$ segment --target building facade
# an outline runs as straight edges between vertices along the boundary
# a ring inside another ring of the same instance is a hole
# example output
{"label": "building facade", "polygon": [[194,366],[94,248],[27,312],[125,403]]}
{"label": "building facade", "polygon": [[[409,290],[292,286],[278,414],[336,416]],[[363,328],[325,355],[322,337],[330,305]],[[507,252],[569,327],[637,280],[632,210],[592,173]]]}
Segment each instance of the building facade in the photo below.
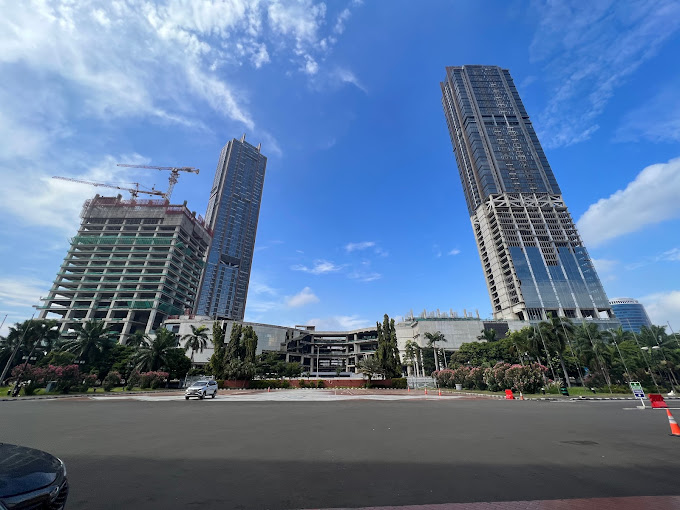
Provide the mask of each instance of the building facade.
{"label": "building facade", "polygon": [[441,84],[443,107],[473,229],[476,239],[495,319],[514,320],[545,320],[550,314],[577,319],[599,319],[616,321],[603,288],[562,197],[561,192],[508,70],[493,66],[474,66],[446,67],[446,79]]}
{"label": "building facade", "polygon": [[255,147],[246,142],[245,135],[239,140],[233,139],[222,148],[206,214],[206,224],[214,234],[200,288],[199,296],[195,310],[196,314],[238,320],[242,320],[244,316],[257,229],[267,158],[260,153],[260,146]]}
{"label": "building facade", "polygon": [[109,329],[117,333],[119,342],[124,343],[128,336],[138,331],[151,334],[168,317],[194,307],[205,256],[211,237],[202,218],[189,211],[185,205],[172,205],[162,200],[123,200],[121,196],[113,197],[96,197],[85,202],[81,215],[81,224],[76,236],[71,239],[71,245],[52,287],[40,308],[40,318],[57,319],[61,333],[66,335],[80,323],[93,319],[103,320]]}
{"label": "building facade", "polygon": [[624,330],[639,333],[643,326],[648,327],[653,325],[643,305],[636,300],[631,298],[615,298],[610,300],[610,304],[617,319],[619,319]]}

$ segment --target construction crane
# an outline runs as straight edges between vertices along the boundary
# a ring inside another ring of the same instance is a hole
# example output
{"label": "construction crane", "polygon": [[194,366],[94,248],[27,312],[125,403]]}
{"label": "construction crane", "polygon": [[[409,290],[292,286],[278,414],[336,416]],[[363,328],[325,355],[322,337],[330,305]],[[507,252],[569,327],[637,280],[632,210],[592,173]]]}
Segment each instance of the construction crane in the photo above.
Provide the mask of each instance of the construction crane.
{"label": "construction crane", "polygon": [[178,180],[179,176],[179,172],[188,172],[197,174],[199,173],[199,169],[191,167],[166,167],[142,165],[128,164],[117,164],[117,166],[122,167],[138,168],[162,170],[170,171],[169,184],[168,188],[164,195],[167,200],[169,200],[172,194],[174,187]]}
{"label": "construction crane", "polygon": [[165,198],[165,193],[154,189],[150,190],[145,190],[139,189],[140,185],[139,183],[131,183],[136,187],[130,188],[108,184],[82,180],[72,178],[57,176],[52,177],[56,179],[79,183],[91,185],[97,187],[103,187],[121,190],[129,192],[132,198],[136,199],[139,193],[157,196]]}

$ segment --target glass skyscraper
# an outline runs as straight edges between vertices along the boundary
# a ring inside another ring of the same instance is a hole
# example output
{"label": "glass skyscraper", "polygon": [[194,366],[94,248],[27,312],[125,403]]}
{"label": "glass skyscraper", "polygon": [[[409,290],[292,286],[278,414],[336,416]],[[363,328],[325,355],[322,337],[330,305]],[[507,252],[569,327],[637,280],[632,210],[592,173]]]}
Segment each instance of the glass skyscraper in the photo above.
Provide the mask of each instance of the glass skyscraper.
{"label": "glass skyscraper", "polygon": [[213,241],[209,249],[196,309],[197,314],[243,321],[244,316],[266,166],[267,158],[260,153],[260,146],[255,147],[246,142],[245,135],[239,140],[233,139],[224,146],[221,152],[206,214],[206,225],[213,233]]}
{"label": "glass skyscraper", "polygon": [[643,305],[636,300],[631,298],[615,298],[610,300],[610,304],[617,319],[619,319],[624,330],[639,333],[643,326],[650,327],[652,323]]}
{"label": "glass skyscraper", "polygon": [[495,66],[465,66],[446,67],[446,79],[441,85],[443,107],[486,280],[495,319],[544,320],[549,314],[578,319],[612,319],[613,315],[608,299],[561,195],[559,187],[508,70]]}

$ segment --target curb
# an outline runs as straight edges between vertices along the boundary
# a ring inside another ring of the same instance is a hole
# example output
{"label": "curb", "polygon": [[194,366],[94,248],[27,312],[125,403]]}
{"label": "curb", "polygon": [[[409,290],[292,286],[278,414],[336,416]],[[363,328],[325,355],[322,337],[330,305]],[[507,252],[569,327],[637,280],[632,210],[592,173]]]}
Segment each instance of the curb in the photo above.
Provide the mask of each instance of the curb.
{"label": "curb", "polygon": [[53,399],[72,398],[77,397],[106,396],[133,395],[165,393],[173,392],[176,390],[166,389],[158,391],[149,391],[127,392],[112,392],[92,393],[78,393],[59,395],[41,395],[31,396],[9,397],[1,397],[0,402],[7,401],[41,400]]}

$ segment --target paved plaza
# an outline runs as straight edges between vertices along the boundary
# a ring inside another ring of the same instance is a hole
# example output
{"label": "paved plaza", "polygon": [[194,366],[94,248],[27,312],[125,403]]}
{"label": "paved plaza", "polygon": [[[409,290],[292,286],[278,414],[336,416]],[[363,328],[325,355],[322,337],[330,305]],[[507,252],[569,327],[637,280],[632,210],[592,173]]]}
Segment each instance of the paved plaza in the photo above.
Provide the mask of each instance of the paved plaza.
{"label": "paved plaza", "polygon": [[670,437],[665,411],[633,409],[628,401],[510,401],[389,391],[336,390],[278,390],[270,392],[236,391],[222,393],[216,399],[185,401],[181,394],[101,396],[85,398],[0,402],[1,441],[44,449],[65,460],[71,482],[70,509],[171,508],[301,509],[356,508],[391,508],[445,510],[504,508],[679,508],[680,438]]}

